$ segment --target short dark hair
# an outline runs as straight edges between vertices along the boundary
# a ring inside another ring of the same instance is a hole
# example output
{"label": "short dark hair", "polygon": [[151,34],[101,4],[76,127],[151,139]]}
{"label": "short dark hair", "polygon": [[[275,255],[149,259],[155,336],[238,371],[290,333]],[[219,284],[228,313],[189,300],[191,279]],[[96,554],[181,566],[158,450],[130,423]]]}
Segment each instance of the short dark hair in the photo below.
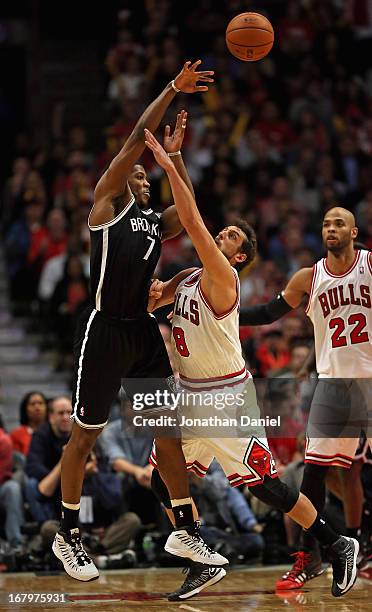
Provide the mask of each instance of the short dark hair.
{"label": "short dark hair", "polygon": [[239,252],[245,253],[247,257],[245,261],[236,263],[235,267],[239,273],[245,266],[249,264],[255,259],[257,252],[257,240],[255,232],[253,228],[242,218],[239,218],[234,221],[234,225],[240,229],[245,235],[247,239],[244,239]]}

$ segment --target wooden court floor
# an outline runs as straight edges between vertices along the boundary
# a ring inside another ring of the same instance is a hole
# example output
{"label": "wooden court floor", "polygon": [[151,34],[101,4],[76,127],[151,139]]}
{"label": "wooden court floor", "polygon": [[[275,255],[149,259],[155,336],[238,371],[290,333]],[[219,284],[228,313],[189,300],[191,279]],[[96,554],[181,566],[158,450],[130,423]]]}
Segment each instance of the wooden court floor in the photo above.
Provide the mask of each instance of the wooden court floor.
{"label": "wooden court floor", "polygon": [[[0,610],[9,612],[19,610],[23,612],[38,608],[46,612],[63,609],[76,611],[99,610],[103,612],[135,610],[144,610],[172,612],[182,610],[190,612],[240,612],[254,610],[261,612],[287,610],[308,610],[320,612],[355,612],[372,610],[372,569],[367,570],[359,577],[355,586],[347,595],[339,599],[333,598],[330,592],[331,576],[329,572],[310,582],[301,591],[275,593],[275,581],[283,572],[284,566],[279,567],[231,569],[222,581],[200,594],[184,602],[168,602],[163,594],[174,590],[183,580],[184,576],[180,568],[164,569],[113,570],[102,572],[99,580],[88,583],[84,583],[73,580],[61,572],[53,575],[37,575],[29,573],[11,574],[0,574]],[[65,603],[52,604],[36,602],[36,594],[54,594],[65,599]],[[34,594],[34,603],[15,603],[15,593],[30,595]]]}

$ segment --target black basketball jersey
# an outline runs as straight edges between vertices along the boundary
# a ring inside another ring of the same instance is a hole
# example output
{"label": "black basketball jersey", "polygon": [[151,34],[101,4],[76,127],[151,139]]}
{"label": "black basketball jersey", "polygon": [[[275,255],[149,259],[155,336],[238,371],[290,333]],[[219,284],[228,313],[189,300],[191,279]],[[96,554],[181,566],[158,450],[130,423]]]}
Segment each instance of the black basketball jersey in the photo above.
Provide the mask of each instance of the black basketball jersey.
{"label": "black basketball jersey", "polygon": [[148,209],[142,210],[132,198],[122,212],[111,221],[103,225],[90,227],[91,240],[90,273],[91,298],[94,308],[110,316],[122,318],[134,318],[146,312],[147,308],[149,284],[160,256],[161,246],[161,231],[160,214]]}

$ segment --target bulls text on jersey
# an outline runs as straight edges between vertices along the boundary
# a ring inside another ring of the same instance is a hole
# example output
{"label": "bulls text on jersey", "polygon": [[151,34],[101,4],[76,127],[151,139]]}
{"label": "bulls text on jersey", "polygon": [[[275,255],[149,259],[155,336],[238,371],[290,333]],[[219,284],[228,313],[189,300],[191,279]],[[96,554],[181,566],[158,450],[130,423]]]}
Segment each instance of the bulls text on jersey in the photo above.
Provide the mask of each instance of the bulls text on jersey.
{"label": "bulls text on jersey", "polygon": [[352,305],[359,306],[370,309],[371,307],[371,303],[370,288],[366,285],[360,285],[359,287],[355,287],[353,283],[349,283],[346,285],[342,284],[327,290],[321,293],[318,298],[325,319],[333,310],[334,310],[344,306]]}

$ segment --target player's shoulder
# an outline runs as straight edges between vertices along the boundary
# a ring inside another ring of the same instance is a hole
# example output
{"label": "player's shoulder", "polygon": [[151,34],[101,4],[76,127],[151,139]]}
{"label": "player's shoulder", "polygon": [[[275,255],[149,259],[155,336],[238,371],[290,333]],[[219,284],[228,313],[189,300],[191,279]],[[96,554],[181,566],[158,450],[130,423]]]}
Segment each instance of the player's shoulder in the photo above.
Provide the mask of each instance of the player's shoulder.
{"label": "player's shoulder", "polygon": [[190,274],[186,277],[180,282],[179,286],[187,287],[191,287],[195,285],[200,281],[203,270],[203,268],[190,268]]}
{"label": "player's shoulder", "polygon": [[310,289],[316,272],[317,265],[315,263],[313,267],[307,267],[299,269],[292,277],[290,281],[291,285],[303,290],[307,293]]}

